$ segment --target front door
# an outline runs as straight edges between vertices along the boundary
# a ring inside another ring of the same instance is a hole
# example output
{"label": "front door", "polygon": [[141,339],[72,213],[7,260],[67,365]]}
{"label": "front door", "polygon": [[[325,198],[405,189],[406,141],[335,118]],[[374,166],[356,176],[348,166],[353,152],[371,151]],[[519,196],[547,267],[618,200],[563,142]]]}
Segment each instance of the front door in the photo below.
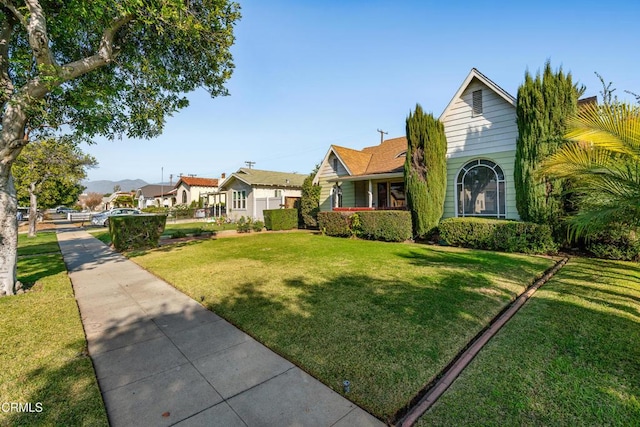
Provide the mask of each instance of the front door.
{"label": "front door", "polygon": [[382,183],[378,183],[377,185],[378,203],[378,208],[386,208],[388,207],[387,198],[388,191],[387,190],[387,184],[388,183],[384,182]]}

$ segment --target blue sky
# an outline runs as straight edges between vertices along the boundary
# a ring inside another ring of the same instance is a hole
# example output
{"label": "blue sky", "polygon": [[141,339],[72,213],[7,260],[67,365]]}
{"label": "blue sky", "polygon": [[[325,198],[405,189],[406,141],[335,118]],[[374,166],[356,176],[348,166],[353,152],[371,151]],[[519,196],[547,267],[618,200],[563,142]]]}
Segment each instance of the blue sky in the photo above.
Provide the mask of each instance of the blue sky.
{"label": "blue sky", "polygon": [[168,119],[163,135],[151,140],[108,141],[101,139],[83,149],[98,159],[99,167],[89,171],[89,180],[143,179],[151,183],[169,179],[169,175],[194,174],[203,177],[216,177],[245,166],[245,161],[254,161],[257,169],[309,173],[322,159],[332,143],[357,149],[380,143],[379,128],[392,137],[404,135],[405,118],[417,103],[439,117],[473,66],[515,97],[527,69],[534,73],[549,59],[553,67],[572,72],[574,79],[588,88],[584,96],[599,95],[602,87],[594,71],[613,83],[621,100],[634,100],[624,89],[640,93],[640,28],[637,24],[640,1],[488,1],[478,2],[448,1],[288,1],[240,0],[243,18],[236,27],[236,42],[232,50],[236,69],[227,85],[231,96],[212,99],[202,90],[188,95],[191,105]]}

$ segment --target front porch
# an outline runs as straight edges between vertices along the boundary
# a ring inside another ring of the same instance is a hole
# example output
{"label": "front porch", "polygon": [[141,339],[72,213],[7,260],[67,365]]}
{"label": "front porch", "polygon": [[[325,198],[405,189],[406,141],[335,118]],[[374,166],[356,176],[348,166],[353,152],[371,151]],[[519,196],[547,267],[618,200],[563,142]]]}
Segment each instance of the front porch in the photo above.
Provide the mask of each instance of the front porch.
{"label": "front porch", "polygon": [[329,193],[329,197],[331,210],[338,211],[390,210],[406,210],[406,201],[403,177],[396,174],[388,174],[387,176],[338,178],[330,181],[333,184]]}
{"label": "front porch", "polygon": [[339,212],[357,212],[364,211],[387,210],[408,210],[407,206],[404,206],[400,207],[393,207],[395,208],[388,207],[384,207],[380,208],[374,207],[368,208],[370,207],[344,207],[332,208],[332,211]]}

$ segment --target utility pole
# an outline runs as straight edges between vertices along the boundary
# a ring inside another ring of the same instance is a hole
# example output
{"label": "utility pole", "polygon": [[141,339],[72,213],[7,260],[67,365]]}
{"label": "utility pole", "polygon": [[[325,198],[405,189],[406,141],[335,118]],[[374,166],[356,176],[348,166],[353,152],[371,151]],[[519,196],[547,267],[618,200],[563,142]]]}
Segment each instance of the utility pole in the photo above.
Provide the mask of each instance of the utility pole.
{"label": "utility pole", "polygon": [[376,131],[380,133],[381,142],[380,142],[382,145],[383,141],[383,135],[387,134],[388,136],[388,132],[386,132],[380,129],[376,129],[378,130]]}
{"label": "utility pole", "polygon": [[245,161],[245,164],[249,167],[247,168],[252,169],[252,166],[257,162],[251,161]]}

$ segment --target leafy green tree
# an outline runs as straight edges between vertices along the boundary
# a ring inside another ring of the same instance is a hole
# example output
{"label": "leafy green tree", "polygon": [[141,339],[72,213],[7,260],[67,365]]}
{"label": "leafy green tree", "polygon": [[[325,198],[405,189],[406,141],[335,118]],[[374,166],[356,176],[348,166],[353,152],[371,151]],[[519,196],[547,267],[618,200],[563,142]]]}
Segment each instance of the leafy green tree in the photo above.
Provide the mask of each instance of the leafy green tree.
{"label": "leafy green tree", "polygon": [[549,223],[555,228],[565,214],[565,206],[567,202],[562,196],[566,189],[564,180],[537,173],[542,161],[554,153],[565,143],[566,119],[576,113],[578,97],[585,91],[573,83],[571,73],[565,74],[560,68],[556,73],[552,70],[550,62],[546,62],[542,76],[539,72],[534,79],[528,71],[525,74],[525,80],[518,90],[516,109],[518,132],[514,176],[516,192],[516,207],[522,220],[540,223]]}
{"label": "leafy green tree", "polygon": [[97,162],[94,158],[82,152],[75,143],[67,138],[59,139],[48,139],[31,143],[25,147],[13,166],[13,172],[19,201],[28,203],[30,208],[28,237],[35,237],[36,231],[37,210],[39,205],[43,208],[49,208],[59,204],[75,204],[83,188],[79,182],[86,177],[86,168],[95,166]]}
{"label": "leafy green tree", "polygon": [[47,130],[58,130],[62,124],[69,126],[76,136],[90,138],[97,135],[110,137],[152,137],[161,133],[166,117],[189,104],[183,94],[201,87],[214,96],[228,94],[223,84],[229,79],[233,67],[230,48],[234,41],[233,26],[239,18],[239,6],[230,0],[71,0],[61,1],[39,0],[0,0],[0,127],[0,241],[0,293],[13,294],[16,275],[17,225],[16,218],[17,200],[11,169],[22,150],[30,141],[43,139]]}
{"label": "leafy green tree", "polygon": [[303,224],[308,228],[318,228],[317,215],[320,209],[319,208],[321,192],[321,188],[318,184],[314,184],[313,181],[320,165],[316,165],[315,169],[307,176],[303,182],[300,203],[300,216]]}
{"label": "leafy green tree", "polygon": [[437,225],[443,214],[447,175],[446,166],[446,156],[447,144],[443,124],[430,114],[425,114],[418,103],[414,112],[410,113],[406,121],[406,134],[408,146],[404,168],[405,191],[408,206],[411,212],[414,237],[425,238]]}
{"label": "leafy green tree", "polygon": [[571,140],[545,161],[542,166],[542,172],[552,177],[571,180],[578,212],[568,220],[572,237],[588,236],[592,233],[605,230],[614,224],[635,228],[640,227],[640,107],[621,103],[608,103],[603,105],[589,104],[582,107],[575,117],[568,122],[568,131],[566,138]]}

